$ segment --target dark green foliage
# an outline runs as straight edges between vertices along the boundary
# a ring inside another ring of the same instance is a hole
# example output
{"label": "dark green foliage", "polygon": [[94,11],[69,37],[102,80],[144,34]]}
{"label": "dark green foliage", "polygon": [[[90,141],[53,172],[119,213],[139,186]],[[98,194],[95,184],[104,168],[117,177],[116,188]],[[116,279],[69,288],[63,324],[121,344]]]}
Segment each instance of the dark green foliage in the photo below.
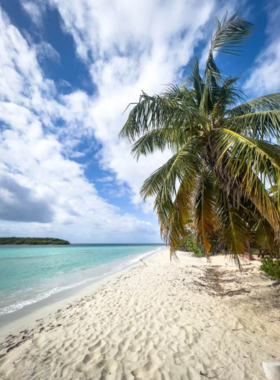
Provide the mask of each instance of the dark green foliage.
{"label": "dark green foliage", "polygon": [[265,257],[262,261],[261,270],[262,270],[269,275],[272,279],[276,279],[280,280],[280,260],[278,259],[273,259],[269,257]]}
{"label": "dark green foliage", "polygon": [[3,237],[5,238],[0,238],[0,245],[24,245],[22,244],[29,245],[67,245],[71,244],[68,241],[60,239],[54,238],[27,238],[7,237]]}
{"label": "dark green foliage", "polygon": [[[202,244],[198,241],[194,231],[188,230],[186,236],[180,240],[179,248],[178,249],[182,251],[193,252],[197,257],[201,257],[205,256],[205,250]],[[209,253],[210,255],[214,255],[218,254],[225,253],[230,250],[223,244],[223,242],[222,238],[217,235],[218,236],[212,236],[209,239],[211,245],[211,249]]]}
{"label": "dark green foliage", "polygon": [[197,242],[194,234],[190,231],[189,231],[186,237],[182,239],[180,243],[179,250],[183,251],[192,252],[198,257],[203,257],[204,255],[204,250],[202,246]]}

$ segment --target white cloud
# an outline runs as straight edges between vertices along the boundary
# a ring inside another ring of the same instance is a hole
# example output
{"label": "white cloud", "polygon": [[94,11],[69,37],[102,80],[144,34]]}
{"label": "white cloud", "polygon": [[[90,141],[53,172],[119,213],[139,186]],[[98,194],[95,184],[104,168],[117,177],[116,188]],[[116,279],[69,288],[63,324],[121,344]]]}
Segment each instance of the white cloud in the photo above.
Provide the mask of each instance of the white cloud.
{"label": "white cloud", "polygon": [[[10,234],[17,230],[24,234],[45,235],[45,231],[54,236],[64,236],[73,242],[84,241],[96,241],[100,242],[125,240],[130,239],[129,233],[136,237],[144,231],[148,241],[150,233],[155,240],[156,230],[150,223],[139,220],[132,215],[127,214],[123,215],[118,208],[108,203],[98,195],[93,185],[87,182],[80,165],[62,156],[63,147],[52,134],[44,134],[42,127],[36,116],[25,108],[9,103],[2,102],[0,106],[1,120],[12,128],[6,129],[1,136],[0,153],[2,158],[0,170],[2,203],[0,214],[1,219],[22,222],[30,221],[28,227],[23,224],[9,222]],[[2,222],[1,226],[7,226],[7,222]],[[10,191],[6,193],[2,194],[6,188]],[[48,223],[42,227],[40,222]],[[3,186],[8,182],[9,187]],[[53,211],[48,210],[50,206]]]}
{"label": "white cloud", "polygon": [[111,182],[115,179],[114,178],[113,176],[107,176],[103,177],[96,180],[101,183],[106,183]]}
{"label": "white cloud", "polygon": [[41,26],[42,24],[42,17],[43,13],[46,8],[46,4],[41,0],[37,0],[36,3],[30,0],[21,0],[21,3],[23,8],[30,16],[32,20],[37,26]]}
{"label": "white cloud", "polygon": [[[142,158],[138,163],[130,156],[130,146],[117,138],[128,114],[121,115],[128,103],[137,101],[142,89],[151,94],[162,91],[164,85],[177,80],[182,66],[188,62],[196,45],[204,36],[204,26],[218,9],[215,0],[197,2],[193,0],[155,1],[103,0],[51,0],[40,2],[21,0],[25,10],[29,13],[36,25],[42,26],[46,4],[59,10],[63,30],[73,36],[78,57],[86,64],[97,91],[92,97],[79,89],[63,96],[59,91],[60,84],[46,79],[40,65],[42,53],[57,60],[56,52],[46,43],[39,47],[25,40],[16,27],[12,25],[4,13],[0,13],[0,87],[0,117],[7,127],[2,134],[0,174],[19,186],[16,194],[21,194],[21,190],[29,198],[28,188],[32,193],[31,202],[44,202],[52,205],[53,212],[44,224],[35,222],[16,224],[11,221],[8,225],[10,235],[19,230],[26,235],[49,235],[69,238],[73,241],[139,241],[143,238],[153,240],[158,236],[157,227],[132,215],[123,212],[100,196],[85,176],[83,167],[70,159],[82,154],[75,151],[82,139],[97,139],[101,146],[98,156],[101,166],[116,176],[114,196],[131,194],[131,199],[137,207],[141,205],[139,191],[144,179],[170,156],[170,152],[156,153],[152,157]],[[151,205],[149,201],[142,209],[147,212],[151,210]],[[3,222],[0,226],[0,230],[7,232],[7,224]],[[131,192],[124,185],[129,184]],[[57,126],[58,119],[61,125]]]}
{"label": "white cloud", "polygon": [[[72,151],[79,142],[81,136],[92,136],[91,121],[88,113],[93,102],[83,91],[77,91],[67,95],[59,95],[53,82],[45,79],[38,63],[36,46],[30,46],[16,28],[12,26],[5,14],[0,12],[0,44],[2,53],[0,59],[2,74],[0,80],[1,92],[0,103],[1,135],[0,152],[1,162],[0,166],[1,196],[0,218],[4,221],[0,222],[0,230],[9,235],[62,236],[69,239],[73,242],[88,241],[104,242],[109,241],[130,241],[145,236],[146,241],[155,241],[157,234],[156,228],[148,222],[142,221],[133,215],[123,213],[119,208],[112,205],[99,196],[94,186],[85,177],[83,167],[65,156],[65,152]],[[65,124],[64,128],[55,127],[55,122],[58,118],[63,120]]]}
{"label": "white cloud", "polygon": [[279,2],[269,2],[269,7],[267,8],[268,14],[267,39],[267,46],[261,51],[256,60],[249,76],[249,77],[245,83],[244,88],[249,91],[254,96],[260,96],[266,94],[280,91],[280,78],[279,74],[280,60],[280,42],[279,27],[280,7]]}
{"label": "white cloud", "polygon": [[59,10],[62,19],[63,29],[72,35],[74,39],[78,56],[85,61],[89,68],[92,79],[98,89],[98,94],[94,101],[94,105],[90,110],[90,116],[93,121],[94,135],[102,143],[101,162],[104,168],[115,172],[118,179],[127,182],[132,190],[132,199],[135,204],[140,203],[139,189],[144,179],[170,156],[169,152],[153,154],[153,158],[141,158],[138,164],[131,158],[129,146],[118,140],[118,134],[129,112],[122,114],[128,103],[137,101],[142,89],[151,94],[162,91],[165,84],[175,81],[181,67],[186,64],[192,55],[194,47],[203,36],[202,29],[216,7],[214,0],[197,3],[196,1],[174,1],[170,2],[154,1],[138,1],[118,0],[113,3],[109,1],[95,1],[94,5],[90,0],[75,1],[63,1],[49,0],[49,2]]}
{"label": "white cloud", "polygon": [[47,58],[52,60],[59,64],[60,60],[60,56],[59,54],[50,44],[43,41],[42,42],[36,45],[37,59],[40,60],[44,60]]}

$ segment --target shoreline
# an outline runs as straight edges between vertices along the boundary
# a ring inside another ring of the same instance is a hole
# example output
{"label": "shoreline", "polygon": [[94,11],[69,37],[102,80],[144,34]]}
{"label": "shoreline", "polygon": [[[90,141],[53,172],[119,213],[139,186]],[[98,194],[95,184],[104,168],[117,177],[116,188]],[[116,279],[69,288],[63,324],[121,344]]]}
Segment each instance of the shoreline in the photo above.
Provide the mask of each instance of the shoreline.
{"label": "shoreline", "polygon": [[155,252],[142,254],[140,259],[124,268],[100,278],[95,279],[83,284],[64,290],[58,292],[44,299],[26,306],[14,312],[5,314],[0,316],[0,342],[10,334],[14,335],[20,332],[20,330],[30,327],[30,324],[34,324],[36,320],[48,317],[60,308],[64,308],[70,303],[75,301],[80,298],[98,290],[98,287],[103,285],[136,266],[143,264],[139,261],[143,259],[147,260],[153,256],[158,254],[167,248],[163,247]]}
{"label": "shoreline", "polygon": [[126,380],[200,380],[205,377],[232,380],[265,380],[261,361],[276,361],[280,359],[280,288],[259,270],[260,261],[244,262],[243,273],[224,256],[213,256],[210,263],[204,258],[195,258],[191,253],[178,252],[179,262],[170,262],[168,249],[164,249],[145,261],[148,266],[138,263],[133,267],[115,275],[107,281],[77,297],[62,308],[40,320],[15,336],[8,337],[0,344],[0,376],[2,380],[59,378],[81,380],[99,379]]}

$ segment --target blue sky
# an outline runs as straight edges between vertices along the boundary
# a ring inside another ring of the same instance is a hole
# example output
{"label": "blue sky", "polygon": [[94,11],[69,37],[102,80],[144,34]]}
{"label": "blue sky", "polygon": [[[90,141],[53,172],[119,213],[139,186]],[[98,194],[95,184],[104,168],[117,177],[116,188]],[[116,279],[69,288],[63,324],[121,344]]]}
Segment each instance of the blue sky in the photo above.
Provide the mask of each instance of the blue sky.
{"label": "blue sky", "polygon": [[49,236],[65,238],[73,243],[160,242],[157,219],[152,210],[152,200],[143,203],[139,195],[139,189],[144,179],[171,155],[168,151],[135,161],[131,158],[129,146],[117,138],[127,114],[122,114],[128,103],[137,100],[142,89],[149,94],[160,92],[166,84],[183,80],[188,61],[196,54],[203,65],[215,17],[239,10],[240,14],[257,26],[243,51],[242,57],[220,55],[216,57],[219,66],[225,74],[240,76],[240,84],[249,98],[280,90],[280,29],[279,25],[280,7],[278,2],[246,1],[233,1],[149,0],[136,1],[122,0],[109,1],[105,0],[1,0],[0,7],[0,116],[1,128],[0,197],[0,236]]}

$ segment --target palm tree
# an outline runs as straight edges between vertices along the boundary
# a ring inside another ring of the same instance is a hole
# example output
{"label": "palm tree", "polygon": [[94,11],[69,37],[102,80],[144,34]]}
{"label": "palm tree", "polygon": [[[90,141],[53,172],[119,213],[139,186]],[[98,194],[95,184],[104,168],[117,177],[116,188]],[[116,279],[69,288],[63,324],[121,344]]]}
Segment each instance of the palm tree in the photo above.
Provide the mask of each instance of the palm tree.
{"label": "palm tree", "polygon": [[218,233],[225,246],[239,264],[239,256],[245,252],[249,243],[260,244],[271,251],[277,246],[279,231],[279,222],[280,150],[277,144],[280,136],[280,93],[267,95],[244,102],[244,96],[237,83],[239,78],[223,75],[215,63],[214,53],[237,54],[239,48],[251,33],[253,25],[235,14],[231,17],[225,16],[221,21],[217,20],[217,29],[212,37],[209,51],[203,75],[201,75],[197,57],[189,65],[190,73],[183,85],[169,85],[161,95],[150,96],[143,92],[131,111],[120,135],[133,143],[132,152],[137,159],[142,155],[152,154],[156,149],[162,150],[171,149],[173,154],[169,160],[146,179],[140,192],[143,198],[154,197],[154,208],[158,215],[162,236],[171,249],[171,256],[175,255],[180,239],[185,236],[188,228],[192,229],[204,247],[207,256],[211,249],[211,239]]}

